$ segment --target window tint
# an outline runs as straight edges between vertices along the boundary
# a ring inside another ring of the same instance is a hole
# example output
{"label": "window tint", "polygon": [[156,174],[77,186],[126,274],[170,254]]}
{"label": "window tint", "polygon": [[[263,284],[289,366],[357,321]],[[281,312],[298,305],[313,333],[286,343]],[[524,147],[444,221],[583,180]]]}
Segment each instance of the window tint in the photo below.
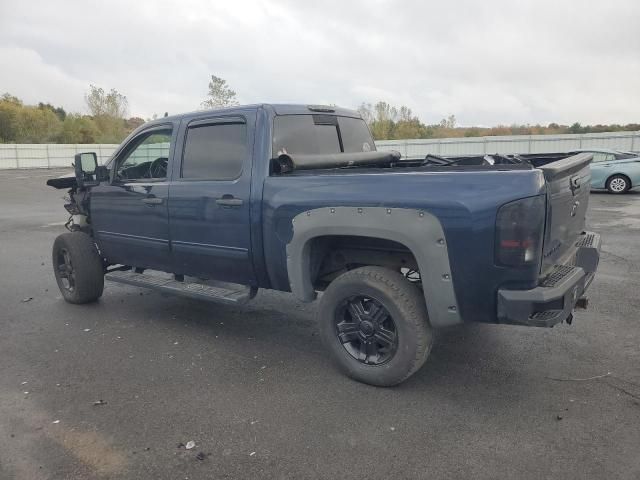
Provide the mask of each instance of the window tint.
{"label": "window tint", "polygon": [[187,132],[186,143],[183,157],[182,170],[182,177],[188,179],[233,180],[240,175],[244,159],[247,157],[246,132],[246,124],[240,123],[231,123],[227,124],[214,124],[190,127]]}
{"label": "window tint", "polygon": [[376,151],[375,146],[373,142],[368,128],[365,122],[361,119],[346,117],[338,117],[338,122],[343,142],[344,152],[349,153]]}
{"label": "window tint", "polygon": [[[295,154],[335,154],[343,151],[349,153],[375,150],[375,146],[365,122],[359,118],[341,117],[330,115],[284,115],[274,117],[273,157],[282,153]],[[339,134],[341,136],[343,149],[341,150]]]}
{"label": "window tint", "polygon": [[273,156],[277,156],[283,153],[294,154],[321,154],[340,153],[340,147],[336,125],[329,125],[325,124],[315,125],[313,115],[286,115],[275,117],[274,126]]}
{"label": "window tint", "polygon": [[152,178],[166,178],[172,131],[169,127],[168,129],[156,130],[142,134],[134,139],[123,155],[117,161],[116,178],[122,180],[128,180]]}

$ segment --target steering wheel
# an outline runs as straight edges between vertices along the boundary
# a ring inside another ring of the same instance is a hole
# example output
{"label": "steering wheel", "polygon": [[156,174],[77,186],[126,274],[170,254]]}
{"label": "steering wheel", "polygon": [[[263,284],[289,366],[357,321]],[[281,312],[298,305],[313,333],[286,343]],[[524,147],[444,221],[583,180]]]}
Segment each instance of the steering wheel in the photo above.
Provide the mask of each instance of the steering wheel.
{"label": "steering wheel", "polygon": [[165,178],[167,173],[168,158],[164,157],[160,157],[151,162],[147,174],[149,178]]}

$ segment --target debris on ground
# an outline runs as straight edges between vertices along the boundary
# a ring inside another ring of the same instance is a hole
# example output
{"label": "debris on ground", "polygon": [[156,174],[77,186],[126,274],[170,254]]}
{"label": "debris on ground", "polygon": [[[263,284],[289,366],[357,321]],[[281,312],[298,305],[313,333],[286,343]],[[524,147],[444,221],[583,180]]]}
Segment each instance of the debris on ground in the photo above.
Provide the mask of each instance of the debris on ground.
{"label": "debris on ground", "polygon": [[194,448],[196,445],[194,441],[188,441],[186,445],[185,444],[185,448],[189,450]]}
{"label": "debris on ground", "polygon": [[99,406],[108,404],[107,403],[107,402],[101,399],[94,402],[93,403],[94,406]]}
{"label": "debris on ground", "polygon": [[86,328],[82,331],[86,332],[90,332],[92,330],[88,328]]}
{"label": "debris on ground", "polygon": [[29,382],[25,381],[24,381],[20,384],[23,385],[25,385]]}
{"label": "debris on ground", "polygon": [[60,422],[60,420],[56,420],[51,423],[55,424],[59,424]]}
{"label": "debris on ground", "polygon": [[557,420],[559,421],[563,419],[563,416],[561,415],[557,415],[556,417],[556,421]]}
{"label": "debris on ground", "polygon": [[254,456],[256,454],[255,450],[254,452],[252,452],[248,455],[250,456]]}
{"label": "debris on ground", "polygon": [[31,302],[29,301],[33,300],[33,297],[27,297],[22,299],[22,303]]}

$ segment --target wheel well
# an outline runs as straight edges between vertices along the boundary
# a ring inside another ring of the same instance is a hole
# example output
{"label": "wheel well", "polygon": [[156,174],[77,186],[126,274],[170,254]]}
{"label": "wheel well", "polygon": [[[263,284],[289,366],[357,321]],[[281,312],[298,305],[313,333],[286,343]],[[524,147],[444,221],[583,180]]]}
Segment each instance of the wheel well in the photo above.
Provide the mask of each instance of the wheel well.
{"label": "wheel well", "polygon": [[412,272],[418,272],[418,266],[415,256],[404,244],[390,240],[372,237],[345,235],[317,236],[310,240],[310,256],[311,280],[315,289],[322,290],[335,278],[346,271],[356,268],[369,265],[386,267],[403,273]]}
{"label": "wheel well", "polygon": [[630,188],[633,187],[631,180],[628,175],[621,173],[615,173],[606,178],[605,185],[606,186],[608,187],[609,182],[613,177],[617,176],[624,177],[627,181],[629,185]]}

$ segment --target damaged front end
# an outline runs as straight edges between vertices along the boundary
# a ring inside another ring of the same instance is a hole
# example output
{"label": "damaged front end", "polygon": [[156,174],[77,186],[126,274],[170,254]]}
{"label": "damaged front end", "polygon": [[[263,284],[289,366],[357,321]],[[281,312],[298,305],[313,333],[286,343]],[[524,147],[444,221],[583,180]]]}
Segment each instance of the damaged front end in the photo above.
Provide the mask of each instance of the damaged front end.
{"label": "damaged front end", "polygon": [[46,184],[57,189],[69,189],[67,194],[64,198],[66,202],[64,207],[70,215],[69,220],[65,223],[65,227],[72,232],[80,231],[91,235],[91,231],[89,207],[90,190],[92,186],[99,185],[100,181],[108,179],[108,170],[105,166],[98,166],[96,154],[92,153],[82,153],[75,155],[74,162],[74,173],[65,175],[54,179],[47,180]]}

